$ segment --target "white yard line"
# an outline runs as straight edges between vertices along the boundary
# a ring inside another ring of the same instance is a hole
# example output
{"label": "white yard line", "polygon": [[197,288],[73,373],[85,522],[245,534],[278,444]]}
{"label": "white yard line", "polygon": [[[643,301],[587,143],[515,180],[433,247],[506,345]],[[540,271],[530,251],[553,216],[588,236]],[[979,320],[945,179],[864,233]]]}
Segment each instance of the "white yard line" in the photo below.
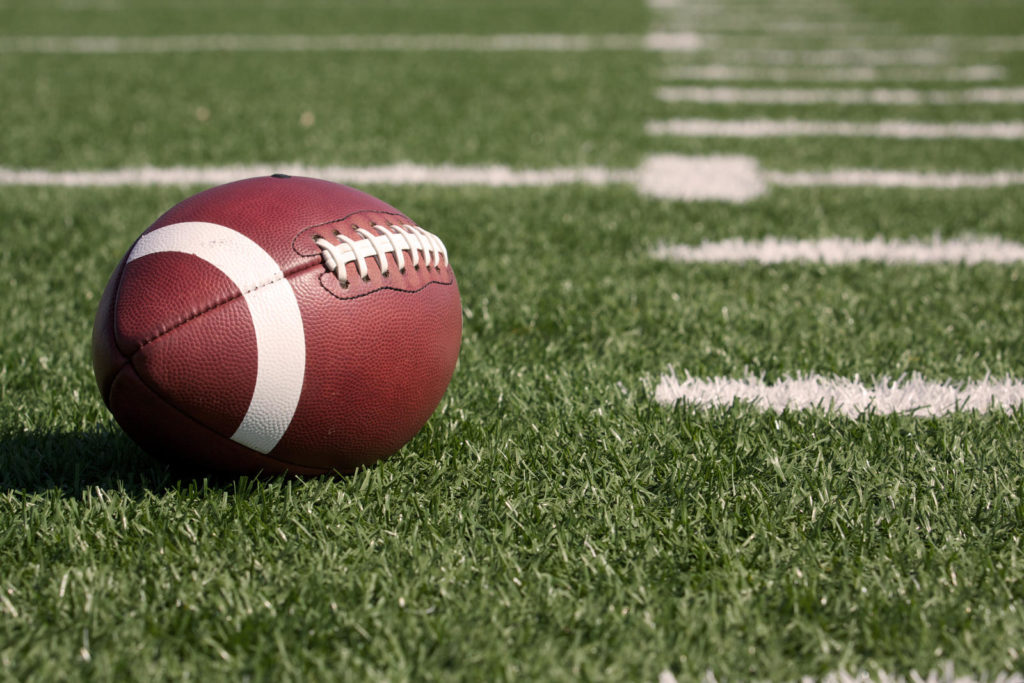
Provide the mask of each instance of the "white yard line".
{"label": "white yard line", "polygon": [[704,48],[704,38],[697,33],[682,31],[665,31],[647,33],[643,38],[644,42],[644,48],[650,51],[670,53],[685,53],[694,52]]}
{"label": "white yard line", "polygon": [[567,184],[607,185],[614,183],[631,183],[635,181],[636,172],[596,167],[580,167],[519,170],[500,165],[465,166],[443,165],[436,166],[402,163],[380,166],[355,167],[343,166],[311,166],[285,163],[278,164],[236,165],[213,167],[133,167],[117,169],[86,171],[54,171],[38,169],[22,169],[0,168],[0,185],[81,186],[130,186],[219,184],[250,177],[281,173],[300,176],[310,176],[341,183],[397,185],[416,184],[450,186],[539,187]]}
{"label": "white yard line", "polygon": [[[760,30],[766,34],[810,34],[814,36],[828,35],[834,37],[846,34],[883,34],[897,30],[899,25],[892,22],[880,22],[857,20],[821,20],[817,21],[797,19],[769,22]],[[746,26],[757,29],[757,24],[749,21]],[[736,39],[741,41],[747,36],[741,36]],[[790,36],[784,38],[789,41]]]}
{"label": "white yard line", "polygon": [[764,182],[774,186],[795,187],[864,187],[920,189],[957,189],[1010,187],[1024,185],[1024,171],[1014,170],[993,171],[988,173],[912,171],[876,169],[834,169],[825,171],[763,171],[761,177]]}
{"label": "white yard line", "polygon": [[903,82],[987,82],[1005,80],[1008,74],[1004,66],[986,64],[952,67],[876,67],[866,66],[844,67],[769,67],[711,64],[707,65],[682,65],[669,67],[663,70],[662,77],[667,80],[716,81],[765,81],[781,83],[790,82],[876,82],[880,81]]}
{"label": "white yard line", "polygon": [[[858,32],[847,30],[826,33],[823,29],[806,38],[830,49],[852,50],[919,49],[966,53],[986,53],[990,54],[1009,53],[1024,51],[1024,35],[910,35],[892,31],[883,31],[884,27],[874,26],[869,30]],[[722,48],[753,48],[776,49],[785,48],[792,44],[792,37],[775,35],[767,29],[758,34],[740,36],[732,35],[718,35],[704,28],[700,31],[706,45]],[[814,24],[809,22],[805,24],[810,31]],[[857,27],[855,23],[847,22],[847,27]],[[798,27],[804,22],[797,22],[793,26]]]}
{"label": "white yard line", "polygon": [[741,119],[733,120],[676,118],[667,120],[647,122],[645,129],[650,136],[758,138],[815,136],[830,137],[854,137],[916,139],[990,139],[1013,140],[1024,139],[1024,121],[970,122],[943,123],[903,120],[887,120],[871,122],[791,119]]}
{"label": "white yard line", "polygon": [[834,104],[863,104],[888,106],[913,105],[1006,104],[1024,104],[1024,87],[925,90],[902,88],[845,89],[827,88],[752,88],[730,87],[664,86],[657,89],[655,96],[663,102],[679,103],[758,104],[803,105]]}
{"label": "white yard line", "polygon": [[517,169],[501,165],[424,165],[405,162],[378,166],[315,166],[290,163],[216,166],[137,167],[94,170],[17,169],[0,167],[0,186],[44,186],[67,187],[175,185],[213,185],[277,172],[316,177],[349,184],[473,186],[494,187],[546,187],[568,184],[603,186],[614,184],[632,185],[643,195],[680,201],[713,201],[746,202],[763,194],[773,186],[794,187],[854,187],[942,189],[1007,187],[1024,185],[1024,171],[1006,170],[983,173],[908,171],[869,169],[841,169],[826,171],[778,171],[761,169],[753,157],[738,155],[689,156],[666,154],[647,157],[635,170],[600,167],[557,167],[542,169]]}
{"label": "white yard line", "polygon": [[[934,66],[938,65],[953,66],[958,60],[958,55],[949,50],[926,48],[841,48],[804,49],[781,47],[727,47],[716,44],[706,51],[717,63],[758,66],[833,66],[848,67],[852,65],[863,66]],[[712,39],[704,38],[704,45],[710,45]],[[719,38],[715,43],[722,43]]]}
{"label": "white yard line", "polygon": [[153,53],[351,51],[371,53],[375,51],[466,51],[475,52],[542,51],[559,52],[647,50],[669,52],[692,52],[703,46],[701,37],[693,33],[673,32],[669,33],[635,34],[388,34],[266,35],[228,34],[148,36],[0,36],[0,53],[92,54]]}
{"label": "white yard line", "polygon": [[1024,35],[925,35],[919,36],[905,35],[881,36],[866,35],[859,37],[849,36],[839,39],[848,41],[849,47],[869,47],[883,41],[922,48],[966,52],[1001,53],[1024,52]]}
{"label": "white yard line", "polygon": [[265,176],[274,173],[315,177],[347,184],[419,185],[503,187],[546,187],[569,184],[600,186],[615,184],[633,184],[641,194],[681,201],[715,200],[737,202],[748,201],[763,193],[766,187],[754,158],[739,156],[705,156],[689,157],[662,155],[648,158],[638,169],[614,169],[603,167],[569,167],[541,169],[515,169],[501,165],[461,166],[402,163],[380,166],[357,167],[284,164],[269,164],[198,167],[134,167],[104,170],[57,170],[0,168],[0,186],[45,186],[68,187],[105,186],[201,185],[215,185],[255,176]]}
{"label": "white yard line", "polygon": [[686,156],[664,154],[650,156],[639,166],[634,180],[639,193],[649,196],[682,201],[697,201],[710,199],[738,203],[749,201],[765,193],[768,189],[755,158],[740,155]]}
{"label": "white yard line", "polygon": [[694,245],[683,244],[659,246],[650,253],[652,257],[659,260],[693,263],[731,263],[754,262],[765,265],[792,262],[805,262],[835,265],[865,262],[873,262],[891,265],[906,264],[961,264],[974,265],[983,263],[1006,264],[1024,261],[1024,244],[994,236],[968,236],[949,239],[886,239],[880,236],[868,240],[838,237],[811,239],[794,239],[771,237],[760,240],[749,240],[734,238]]}
{"label": "white yard line", "polygon": [[[643,50],[666,52],[706,51],[717,59],[754,65],[867,66],[945,65],[957,62],[957,52],[999,53],[1024,51],[1024,36],[904,36],[867,30],[864,35],[839,35],[832,42],[843,46],[817,49],[796,49],[787,47],[792,37],[767,35],[743,36],[692,31],[687,23],[684,30],[668,30],[651,34],[575,34],[553,33],[485,34],[197,34],[146,36],[56,36],[0,36],[0,53],[84,54],[328,51],[549,51],[553,52]],[[784,32],[803,31],[818,35],[826,32],[821,22],[777,22],[773,29]],[[751,24],[766,29],[762,21]],[[850,22],[842,22],[848,31]]]}
{"label": "white yard line", "polygon": [[1008,411],[1024,403],[1024,381],[1009,377],[966,381],[930,381],[917,373],[895,379],[886,377],[866,382],[857,376],[850,378],[812,374],[799,374],[769,384],[761,377],[750,374],[740,378],[721,377],[695,378],[687,374],[680,379],[673,370],[661,377],[655,391],[655,401],[668,405],[680,402],[706,407],[731,406],[736,402],[749,404],[763,411],[808,410],[819,408],[854,418],[866,413],[903,415],[915,417],[934,417],[962,411],[987,412],[992,409]]}
{"label": "white yard line", "polygon": [[[766,10],[764,0],[747,0],[743,2],[733,2],[725,3],[714,0],[647,0],[646,5],[651,10],[676,10],[689,11],[699,14],[715,15],[749,11],[756,12]],[[849,5],[831,0],[789,0],[785,2],[774,2],[766,9],[774,12],[778,15],[816,13],[840,13],[847,15],[851,13]]]}
{"label": "white yard line", "polygon": [[[934,668],[923,674],[915,670],[905,675],[878,670],[872,672],[862,671],[854,673],[841,670],[828,673],[819,678],[805,676],[799,679],[800,683],[979,683],[984,680],[993,683],[1024,683],[1024,674],[1016,672],[998,672],[994,676],[990,673],[982,677],[970,674],[957,674],[955,666],[951,661],[940,663],[941,669]],[[676,676],[667,668],[659,674],[658,683],[677,683]],[[718,683],[713,671],[706,671],[700,683]]]}
{"label": "white yard line", "polygon": [[[795,38],[806,39],[816,39],[824,35],[835,37],[847,36],[859,38],[866,35],[893,35],[899,30],[898,24],[847,19],[838,16],[815,19],[780,19],[778,15],[749,13],[711,17],[696,15],[692,13],[662,12],[658,22],[659,28],[675,30],[699,30],[723,46],[734,44],[744,44],[748,47],[785,47],[787,40],[791,41]],[[869,41],[851,40],[850,47],[873,47]],[[756,40],[751,43],[743,43],[746,36],[762,37],[766,40]]]}

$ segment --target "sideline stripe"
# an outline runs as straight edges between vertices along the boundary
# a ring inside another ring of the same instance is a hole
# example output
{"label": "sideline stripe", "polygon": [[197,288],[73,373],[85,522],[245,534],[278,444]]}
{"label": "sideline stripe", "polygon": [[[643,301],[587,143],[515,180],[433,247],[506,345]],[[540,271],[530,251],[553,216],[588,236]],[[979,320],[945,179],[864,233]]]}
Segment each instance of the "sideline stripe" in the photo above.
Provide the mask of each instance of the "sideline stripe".
{"label": "sideline stripe", "polygon": [[718,377],[710,378],[694,378],[687,373],[681,380],[670,368],[670,374],[662,376],[655,390],[655,400],[661,404],[670,405],[681,402],[707,407],[730,406],[735,402],[747,403],[763,411],[806,410],[821,408],[853,419],[865,413],[905,415],[915,417],[930,417],[965,411],[987,412],[991,409],[1000,409],[1008,412],[1024,403],[1024,382],[1010,377],[961,382],[947,381],[941,382],[929,381],[917,372],[893,380],[887,377],[868,383],[862,382],[859,376],[847,378],[814,374],[798,374],[768,385],[762,377],[748,374],[741,378]]}
{"label": "sideline stripe", "polygon": [[651,251],[651,256],[659,260],[694,263],[725,263],[756,262],[764,265],[791,262],[814,262],[832,265],[865,262],[874,262],[888,264],[962,264],[973,265],[983,263],[1007,264],[1024,261],[1024,243],[1005,240],[996,236],[967,236],[944,240],[936,236],[931,239],[887,240],[880,236],[867,240],[838,237],[817,239],[791,239],[771,237],[755,241],[733,238],[715,242],[706,241],[698,245],[662,245]]}
{"label": "sideline stripe", "polygon": [[[804,676],[799,679],[800,683],[979,683],[989,681],[993,683],[1024,683],[1024,673],[1000,671],[993,676],[989,673],[983,677],[972,674],[957,674],[955,664],[950,661],[945,661],[941,670],[933,668],[924,674],[912,669],[908,675],[895,674],[880,670],[870,672],[862,670],[854,673],[843,670],[830,672],[819,678]],[[677,683],[676,677],[668,668],[659,673],[658,683]],[[718,683],[714,673],[708,669],[699,683]]]}
{"label": "sideline stripe", "polygon": [[917,66],[956,65],[957,55],[948,50],[925,48],[840,48],[804,49],[780,47],[721,47],[716,45],[705,51],[717,61],[739,65],[762,66],[840,66],[847,67],[851,65],[868,66]]}
{"label": "sideline stripe", "polygon": [[[807,38],[828,49],[915,49],[942,50],[951,52],[996,54],[1024,51],[1024,35],[958,35],[942,34],[908,35],[896,30],[888,31],[886,25],[870,25],[868,30],[861,31],[847,30],[858,26],[852,22],[844,22],[843,30],[827,32],[818,28],[813,31],[818,34]],[[707,31],[700,32],[709,46],[777,49],[786,47],[792,43],[792,37],[773,35],[771,30],[766,29],[755,35],[720,35]],[[814,28],[813,22],[788,22],[794,29],[804,24],[808,30]],[[776,24],[777,29],[785,27],[780,24]]]}
{"label": "sideline stripe", "polygon": [[[919,47],[925,47],[933,49],[968,51],[991,53],[1016,52],[1024,51],[1024,35],[925,35],[921,36],[895,35],[888,40],[897,41],[904,45],[914,44]],[[877,42],[876,37],[869,34],[858,38],[849,35],[845,39],[850,47],[863,47]],[[838,42],[844,42],[844,37],[840,37]],[[853,45],[854,41],[859,41],[857,45]],[[882,40],[888,39],[883,36]]]}
{"label": "sideline stripe", "polygon": [[875,122],[834,121],[793,119],[744,119],[728,120],[679,118],[660,121],[649,121],[644,128],[650,136],[758,138],[810,136],[861,137],[912,139],[951,139],[955,138],[1016,140],[1024,138],[1024,121],[970,122],[943,123],[905,120],[886,120]]}
{"label": "sideline stripe", "polygon": [[[713,0],[647,0],[646,5],[651,9],[682,9],[701,14],[730,14],[739,11],[759,11],[765,9],[763,0],[747,0],[743,2],[736,2],[724,3]],[[775,2],[769,9],[775,12],[777,16],[782,14],[805,13],[810,10],[818,12],[827,11],[849,13],[849,7],[843,3],[830,0],[821,0],[817,2],[810,0],[789,0],[785,2]]]}
{"label": "sideline stripe", "polygon": [[635,180],[637,191],[641,194],[654,197],[684,201],[694,201],[711,199],[736,203],[749,201],[765,193],[768,188],[755,158],[738,155],[717,155],[701,157],[690,157],[668,154],[649,156],[639,167]]}
{"label": "sideline stripe", "polygon": [[659,155],[649,157],[636,169],[613,169],[602,167],[572,167],[518,170],[502,165],[479,166],[423,165],[404,162],[390,165],[363,167],[328,166],[316,167],[292,164],[237,165],[216,167],[142,167],[86,171],[54,171],[42,169],[17,169],[0,167],[0,186],[55,186],[59,187],[183,185],[216,185],[250,177],[284,173],[297,176],[308,176],[348,184],[471,186],[494,187],[545,187],[568,184],[603,186],[614,184],[633,184],[640,194],[682,201],[716,200],[738,202],[750,201],[767,190],[754,158],[742,156],[699,156]]}
{"label": "sideline stripe", "polygon": [[[763,23],[756,18],[734,22],[723,22],[715,25],[730,27],[734,30],[753,29],[765,34],[777,34],[781,33],[798,34],[804,33],[816,36],[827,35],[831,37],[847,34],[882,34],[894,32],[899,29],[899,25],[893,22],[884,22],[835,19],[831,20],[804,20],[796,19],[776,21]],[[742,41],[747,37],[742,35],[738,40]]]}
{"label": "sideline stripe", "polygon": [[1024,171],[1004,170],[985,173],[910,171],[871,169],[836,169],[827,171],[813,172],[797,171],[793,172],[775,171],[764,171],[762,175],[765,182],[778,186],[793,187],[861,187],[927,189],[954,189],[1010,187],[1024,184]]}
{"label": "sideline stripe", "polygon": [[846,89],[812,88],[790,89],[768,88],[708,87],[664,86],[656,90],[656,98],[669,103],[768,104],[801,105],[832,104],[911,105],[925,104],[934,105],[950,105],[974,103],[995,104],[1024,104],[1024,87],[992,88],[979,88],[960,90],[920,90],[904,88]]}
{"label": "sideline stripe", "polygon": [[234,34],[141,36],[0,36],[0,53],[91,54],[224,52],[379,51],[463,51],[486,52],[521,51],[549,51],[556,52],[645,50],[671,52],[689,52],[701,49],[703,41],[697,34],[685,32],[641,34],[405,34],[263,35]]}
{"label": "sideline stripe", "polygon": [[753,157],[738,155],[691,156],[665,154],[648,156],[636,169],[617,169],[602,167],[557,167],[545,169],[515,169],[501,165],[473,166],[403,164],[361,167],[270,164],[197,167],[135,167],[100,170],[64,170],[0,168],[0,186],[54,186],[59,187],[185,185],[213,185],[279,172],[302,176],[310,176],[347,184],[471,186],[494,187],[545,187],[568,184],[603,186],[614,184],[634,185],[642,195],[681,201],[715,200],[744,203],[763,194],[772,186],[797,187],[862,187],[928,189],[995,188],[1024,185],[1024,170],[1001,170],[988,173],[934,172],[867,169],[840,169],[828,171],[783,171],[761,170]]}
{"label": "sideline stripe", "polygon": [[[667,31],[649,34],[353,34],[205,34],[149,36],[28,36],[0,35],[0,53],[91,54],[131,53],[338,51],[569,51],[644,50],[670,52],[688,52],[713,49],[713,55],[755,64],[796,64],[845,66],[853,63],[867,66],[948,64],[955,61],[953,51],[991,53],[1024,51],[1024,36],[981,36],[975,37],[882,35],[880,39],[899,43],[894,47],[871,46],[878,30],[863,36],[853,35],[839,36],[832,42],[845,43],[844,47],[813,49],[791,49],[777,36],[745,36],[687,31]],[[752,21],[757,28],[778,31],[809,31],[834,35],[836,31],[825,31],[826,25],[806,22],[783,22],[765,27],[764,22]],[[833,27],[849,31],[851,24],[845,20]]]}
{"label": "sideline stripe", "polygon": [[417,184],[451,186],[538,187],[568,184],[606,185],[616,183],[632,183],[636,181],[636,171],[596,167],[556,168],[519,171],[503,165],[476,166],[422,165],[402,162],[390,165],[361,167],[333,166],[318,167],[292,164],[235,165],[214,167],[141,167],[88,171],[54,171],[39,169],[24,169],[0,168],[0,185],[61,186],[128,186],[220,184],[245,178],[282,173],[299,176],[309,176],[342,183],[396,185]]}
{"label": "sideline stripe", "polygon": [[[849,36],[858,38],[864,35],[892,35],[898,33],[900,26],[891,22],[878,22],[823,15],[815,19],[779,19],[779,14],[747,13],[724,16],[699,17],[691,13],[663,12],[658,25],[667,28],[699,28],[717,44],[724,46],[734,43],[750,46],[785,46],[785,41],[779,39],[795,37],[808,33],[810,38]],[[770,42],[764,41],[744,42],[745,38],[751,35],[775,38]],[[851,47],[871,47],[866,41],[851,41]]]}
{"label": "sideline stripe", "polygon": [[662,77],[668,80],[721,81],[820,82],[869,82],[884,81],[984,82],[1005,80],[1008,72],[1004,66],[986,64],[957,67],[844,67],[749,67],[720,64],[707,65],[667,67],[662,73]]}

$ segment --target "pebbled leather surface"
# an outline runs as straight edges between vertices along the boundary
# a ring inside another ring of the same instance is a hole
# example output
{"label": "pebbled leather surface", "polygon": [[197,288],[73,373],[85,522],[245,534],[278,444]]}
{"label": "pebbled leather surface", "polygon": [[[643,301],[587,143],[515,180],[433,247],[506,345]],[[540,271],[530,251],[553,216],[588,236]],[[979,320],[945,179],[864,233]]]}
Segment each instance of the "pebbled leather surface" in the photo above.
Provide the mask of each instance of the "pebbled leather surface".
{"label": "pebbled leather surface", "polygon": [[305,334],[306,368],[298,407],[280,442],[265,456],[229,440],[245,414],[256,381],[257,343],[247,303],[230,279],[202,259],[182,253],[156,253],[117,267],[102,299],[94,329],[94,365],[103,398],[124,430],[150,452],[163,458],[230,472],[343,472],[390,455],[415,435],[436,408],[453,374],[461,339],[461,305],[456,280],[450,267],[411,269],[400,275],[394,262],[388,277],[382,277],[375,258],[366,260],[370,270],[367,283],[350,270],[351,286],[343,289],[321,263],[320,251],[312,241],[314,233],[332,239],[334,229],[361,240],[354,228],[383,222],[416,224],[388,204],[351,188],[315,179],[270,177],[246,180],[210,189],[183,201],[159,218],[146,232],[174,223],[200,221],[227,226],[249,237],[275,259],[296,294]]}
{"label": "pebbled leather surface", "polygon": [[245,299],[236,298],[196,317],[147,343],[132,355],[131,364],[140,379],[173,405],[186,409],[189,415],[216,432],[229,436],[237,429],[247,409],[255,386],[257,373],[255,352],[256,340]]}

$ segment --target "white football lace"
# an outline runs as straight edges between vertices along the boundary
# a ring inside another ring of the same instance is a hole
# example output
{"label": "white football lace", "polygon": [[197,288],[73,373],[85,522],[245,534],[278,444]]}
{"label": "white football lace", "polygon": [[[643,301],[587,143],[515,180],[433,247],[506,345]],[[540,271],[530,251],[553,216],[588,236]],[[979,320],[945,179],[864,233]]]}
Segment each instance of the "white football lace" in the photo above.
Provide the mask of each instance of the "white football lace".
{"label": "white football lace", "polygon": [[355,230],[363,239],[352,239],[334,230],[338,245],[319,235],[314,235],[314,242],[321,248],[324,266],[337,277],[341,286],[347,286],[349,281],[346,269],[348,263],[355,262],[359,277],[369,281],[367,257],[376,258],[382,275],[387,276],[389,272],[388,253],[393,254],[399,271],[405,273],[406,258],[403,252],[409,252],[413,268],[419,269],[421,257],[425,268],[436,268],[448,265],[448,256],[445,246],[437,236],[417,226],[406,224],[388,226],[375,224],[370,227],[380,234],[374,234],[362,227]]}

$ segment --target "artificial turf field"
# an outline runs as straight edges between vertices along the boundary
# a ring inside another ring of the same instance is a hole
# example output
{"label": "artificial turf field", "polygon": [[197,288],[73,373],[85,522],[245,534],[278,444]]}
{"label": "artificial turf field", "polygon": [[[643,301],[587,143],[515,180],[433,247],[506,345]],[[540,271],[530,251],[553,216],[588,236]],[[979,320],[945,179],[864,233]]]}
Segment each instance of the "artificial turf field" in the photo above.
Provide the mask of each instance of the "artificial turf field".
{"label": "artificial turf field", "polygon": [[[926,417],[871,412],[852,419],[827,408],[770,412],[739,402],[723,407],[655,402],[655,384],[670,368],[699,377],[895,377],[916,372],[937,382],[1023,376],[1024,264],[679,264],[651,259],[657,245],[732,238],[949,237],[971,234],[1022,240],[1023,187],[943,190],[779,186],[746,203],[671,201],[642,196],[631,185],[545,187],[365,186],[444,239],[461,286],[465,316],[460,365],[441,406],[421,433],[390,460],[347,477],[226,481],[185,475],[139,452],[108,415],[94,386],[88,341],[99,294],[118,258],[161,212],[202,187],[7,185],[0,194],[0,679],[555,680],[755,679],[787,680],[846,672],[902,676],[939,670],[981,680],[1024,670],[1024,408]],[[669,117],[964,121],[1016,121],[1022,105],[889,106],[669,104],[653,97],[667,64],[716,64],[718,53],[664,55],[642,49],[578,51],[372,50],[373,34],[638,34],[662,29],[660,12],[639,2],[491,3],[449,0],[329,3],[186,3],[150,2],[0,3],[0,168],[68,170],[273,163],[368,165],[396,162],[633,168],[654,152],[749,154],[765,168],[827,170],[836,167],[977,172],[1024,167],[1021,140],[898,140],[819,137],[670,139],[645,135],[645,122]],[[984,51],[984,36],[1021,34],[1024,10],[1015,2],[866,1],[818,4],[779,0],[775,5],[734,2],[717,14],[693,13],[694,29],[724,33],[737,49],[756,40],[787,49],[822,46],[820,33],[780,33],[727,23],[745,14],[816,18],[830,6],[846,21],[879,22],[889,32],[868,38],[887,48],[928,35],[974,36],[980,46],[956,53],[957,64],[992,63],[1006,70],[999,87],[1024,86],[1024,51]],[[23,36],[203,35],[367,34],[366,51],[69,53],[5,49]],[[892,88],[965,88],[964,83],[877,83]]]}

